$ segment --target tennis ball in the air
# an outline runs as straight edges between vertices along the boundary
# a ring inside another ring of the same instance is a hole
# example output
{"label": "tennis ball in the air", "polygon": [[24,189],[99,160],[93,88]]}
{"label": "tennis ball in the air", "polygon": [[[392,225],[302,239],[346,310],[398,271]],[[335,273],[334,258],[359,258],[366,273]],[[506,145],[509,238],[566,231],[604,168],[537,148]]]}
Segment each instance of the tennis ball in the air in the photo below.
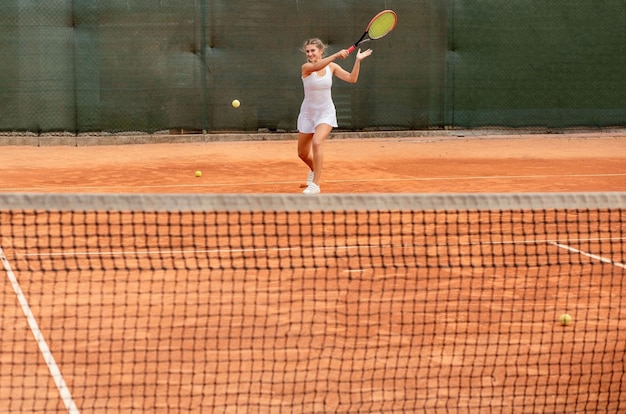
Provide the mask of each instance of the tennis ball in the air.
{"label": "tennis ball in the air", "polygon": [[202,172],[198,170],[198,171],[195,172],[196,177],[200,177],[202,176]]}
{"label": "tennis ball in the air", "polygon": [[561,324],[561,325],[566,326],[570,325],[572,321],[572,317],[569,314],[565,313],[560,316],[559,320]]}
{"label": "tennis ball in the air", "polygon": [[236,99],[232,101],[232,105],[234,108],[238,108],[240,105],[240,101]]}

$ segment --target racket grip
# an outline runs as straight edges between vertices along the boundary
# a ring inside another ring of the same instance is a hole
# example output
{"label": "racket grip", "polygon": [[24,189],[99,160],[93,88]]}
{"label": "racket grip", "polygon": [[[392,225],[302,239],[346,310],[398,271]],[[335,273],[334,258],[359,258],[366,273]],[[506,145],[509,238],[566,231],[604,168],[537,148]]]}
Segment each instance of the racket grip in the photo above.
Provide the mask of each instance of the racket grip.
{"label": "racket grip", "polygon": [[351,46],[347,49],[349,54],[353,52],[356,48],[356,47],[357,46],[353,45]]}

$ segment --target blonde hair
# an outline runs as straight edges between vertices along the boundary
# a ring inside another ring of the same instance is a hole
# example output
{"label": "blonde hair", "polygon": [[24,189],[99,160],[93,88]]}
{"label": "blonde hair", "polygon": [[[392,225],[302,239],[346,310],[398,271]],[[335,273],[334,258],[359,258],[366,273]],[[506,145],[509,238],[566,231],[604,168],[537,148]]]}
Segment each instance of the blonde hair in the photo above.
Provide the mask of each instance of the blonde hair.
{"label": "blonde hair", "polygon": [[311,45],[313,45],[323,52],[325,50],[326,46],[319,38],[312,38],[305,41],[303,46],[301,49],[302,53],[306,51],[306,46]]}

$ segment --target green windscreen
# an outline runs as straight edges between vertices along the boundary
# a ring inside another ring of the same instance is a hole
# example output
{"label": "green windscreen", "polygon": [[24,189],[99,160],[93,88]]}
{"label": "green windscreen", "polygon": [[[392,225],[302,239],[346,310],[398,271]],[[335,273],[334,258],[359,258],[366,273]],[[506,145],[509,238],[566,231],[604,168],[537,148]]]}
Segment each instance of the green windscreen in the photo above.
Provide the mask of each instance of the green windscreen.
{"label": "green windscreen", "polygon": [[626,3],[613,1],[557,0],[531,2],[524,0],[478,1],[460,0],[451,5],[448,18],[451,25],[450,49],[448,53],[448,94],[446,123],[465,126],[502,125],[518,127],[525,126],[551,126],[556,127],[626,125]]}
{"label": "green windscreen", "polygon": [[[320,37],[328,46],[327,55],[348,47],[360,37],[371,18],[385,8],[396,11],[399,23],[389,35],[367,44],[375,52],[363,62],[356,86],[336,79],[332,89],[341,130],[419,129],[452,126],[607,126],[626,125],[626,41],[624,27],[626,3],[613,1],[553,0],[548,2],[508,1],[389,1],[323,0],[307,2],[240,0],[111,0],[107,2],[54,0],[43,2],[8,0],[0,3],[0,131],[69,132],[112,131],[154,131],[180,129],[212,132],[229,131],[294,131],[303,94],[299,68],[306,59],[300,49],[307,38]],[[354,57],[336,62],[352,71]],[[229,105],[234,98],[242,102],[237,111]]]}

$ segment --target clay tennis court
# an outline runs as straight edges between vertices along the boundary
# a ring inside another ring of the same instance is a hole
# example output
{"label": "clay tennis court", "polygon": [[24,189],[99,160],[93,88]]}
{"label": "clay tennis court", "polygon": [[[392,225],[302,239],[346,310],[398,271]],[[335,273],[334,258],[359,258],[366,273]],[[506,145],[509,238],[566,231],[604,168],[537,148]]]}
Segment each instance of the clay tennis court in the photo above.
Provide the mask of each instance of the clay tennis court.
{"label": "clay tennis court", "polygon": [[[325,145],[325,169],[322,179],[322,191],[336,193],[400,192],[405,193],[474,192],[599,191],[626,191],[626,130],[609,131],[596,133],[513,135],[488,135],[460,136],[448,135],[421,137],[399,135],[393,138],[331,139]],[[295,193],[301,191],[299,185],[306,179],[307,169],[297,158],[295,141],[291,140],[270,141],[143,144],[139,145],[34,147],[30,146],[1,146],[0,191],[120,193]],[[195,170],[203,171],[202,178],[195,177]]]}
{"label": "clay tennis court", "polygon": [[[457,216],[427,217],[410,228],[415,237],[413,247],[384,247],[394,235],[409,232],[393,214],[333,216],[342,233],[327,235],[320,215],[272,216],[261,226],[255,213],[229,218],[219,214],[195,215],[140,214],[138,225],[128,212],[98,215],[54,213],[42,217],[39,231],[3,236],[2,245],[31,304],[80,412],[262,412],[407,412],[418,406],[430,412],[505,412],[618,411],[624,407],[618,397],[624,371],[624,310],[615,307],[626,292],[623,268],[613,264],[571,265],[566,250],[529,239],[518,244],[480,245],[497,263],[473,263],[473,246],[461,242],[465,236],[429,236],[434,226],[448,221],[452,227],[464,227]],[[626,191],[626,134],[620,133],[452,137],[448,136],[341,139],[327,141],[323,193],[438,193]],[[296,157],[295,141],[174,143],[108,146],[2,147],[1,192],[132,193],[298,193],[307,171]],[[7,412],[67,412],[8,283],[2,285],[3,323],[10,325],[11,339],[24,347],[18,351],[3,343],[1,391],[12,396]],[[596,247],[606,255],[623,256],[623,240],[608,245],[586,240],[579,243]],[[565,307],[577,316],[569,331],[554,322]],[[568,227],[568,215],[547,212],[541,219]],[[504,235],[533,227],[522,218],[515,218]],[[228,242],[221,228],[233,224],[239,235]],[[497,215],[467,217],[468,222],[501,221]],[[60,229],[72,220],[82,223],[64,238]],[[592,228],[601,212],[580,213]],[[30,212],[18,212],[11,221],[31,222]],[[599,226],[598,235],[608,239],[615,230]],[[335,247],[333,253],[319,248],[321,242]],[[546,226],[545,238],[554,238],[554,230]],[[551,265],[541,266],[541,258],[550,258]],[[172,228],[167,235],[153,229]],[[609,309],[613,318],[600,313]]]}

